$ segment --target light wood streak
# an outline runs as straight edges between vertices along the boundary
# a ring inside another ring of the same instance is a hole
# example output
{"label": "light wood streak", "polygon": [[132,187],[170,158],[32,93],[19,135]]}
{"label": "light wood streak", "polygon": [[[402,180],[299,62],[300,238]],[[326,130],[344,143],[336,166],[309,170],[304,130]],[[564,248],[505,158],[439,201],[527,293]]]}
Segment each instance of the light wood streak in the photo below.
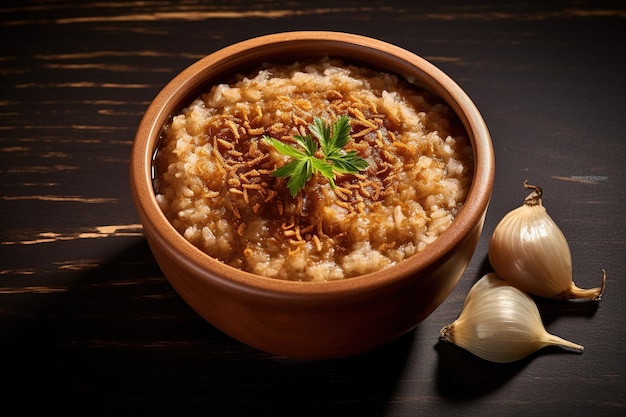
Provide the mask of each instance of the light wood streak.
{"label": "light wood streak", "polygon": [[97,226],[90,230],[73,233],[41,232],[29,239],[13,241],[6,241],[0,242],[3,245],[30,245],[48,243],[52,243],[62,241],[69,241],[83,239],[88,239],[114,237],[139,237],[143,236],[143,230],[141,224],[130,224],[128,225],[115,225]]}
{"label": "light wood streak", "polygon": [[[154,12],[107,16],[88,16],[59,18],[52,22],[60,25],[82,23],[131,22],[178,21],[200,21],[214,19],[238,19],[249,18],[276,19],[300,16],[355,14],[359,13],[365,16],[371,16],[377,13],[393,13],[400,17],[410,15],[412,19],[449,21],[456,20],[484,21],[503,20],[534,20],[586,18],[626,17],[626,11],[612,8],[593,10],[577,8],[565,8],[560,10],[545,12],[525,12],[521,11],[511,12],[504,11],[482,12],[467,12],[462,9],[445,13],[412,13],[411,9],[382,7],[361,7],[321,8],[305,10],[290,10],[284,9],[268,10],[222,11],[209,10]],[[15,20],[4,23],[8,25],[20,25],[37,24],[40,20]]]}
{"label": "light wood streak", "polygon": [[[4,169],[0,169],[0,172],[4,174],[14,174],[37,173],[47,173],[63,171],[72,170],[77,170],[80,168],[77,166],[63,165],[52,165],[48,166],[28,166],[17,168]],[[10,197],[2,197],[2,199],[6,199]]]}
{"label": "light wood streak", "polygon": [[174,20],[199,21],[209,19],[230,19],[253,18],[266,18],[273,19],[306,14],[339,13],[341,9],[317,9],[309,11],[287,10],[266,10],[237,12],[225,11],[204,11],[182,12],[160,12],[111,16],[91,16],[57,19],[54,23],[61,24],[87,23],[102,22],[123,22],[130,21],[135,22],[144,21],[169,21]]}
{"label": "light wood streak", "polygon": [[98,64],[47,64],[43,66],[50,69],[61,70],[99,70],[117,72],[172,72],[173,68],[164,68],[152,67],[148,68],[137,66],[128,65]]}
{"label": "light wood streak", "polygon": [[35,82],[18,84],[14,87],[19,89],[30,88],[102,88],[125,89],[133,89],[154,88],[158,87],[157,85],[136,83],[122,84],[124,83],[99,83],[87,81],[81,81],[79,82],[55,83],[41,83]]}
{"label": "light wood streak", "polygon": [[69,288],[65,287],[34,286],[27,286],[25,287],[0,287],[0,294],[6,295],[9,294],[41,294],[60,293],[69,291]]}
{"label": "light wood streak", "polygon": [[31,196],[4,196],[0,198],[3,200],[8,201],[31,200],[35,200],[57,202],[67,202],[92,203],[107,203],[116,202],[120,200],[116,198],[96,197],[88,198],[90,197],[68,196],[46,195],[33,195]]}
{"label": "light wood streak", "polygon": [[35,58],[41,60],[74,60],[91,59],[105,57],[174,57],[197,58],[204,55],[192,54],[183,52],[179,53],[175,53],[151,50],[122,51],[108,50],[104,51],[77,52],[56,54],[38,54],[34,55]]}

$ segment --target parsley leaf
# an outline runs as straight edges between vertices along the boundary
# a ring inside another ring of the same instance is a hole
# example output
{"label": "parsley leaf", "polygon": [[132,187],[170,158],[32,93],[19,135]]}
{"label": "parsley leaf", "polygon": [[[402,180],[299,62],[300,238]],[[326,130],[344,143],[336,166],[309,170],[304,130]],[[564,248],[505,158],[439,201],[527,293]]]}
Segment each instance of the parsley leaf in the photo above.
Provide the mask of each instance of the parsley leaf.
{"label": "parsley leaf", "polygon": [[[348,115],[340,116],[333,124],[332,128],[321,118],[315,117],[313,123],[308,126],[309,130],[317,140],[317,142],[309,136],[294,136],[294,139],[303,150],[295,148],[269,136],[264,136],[264,139],[271,143],[281,154],[291,157],[295,160],[275,170],[272,175],[276,177],[289,178],[287,185],[291,195],[295,196],[298,192],[315,173],[319,173],[328,179],[331,187],[335,187],[335,173],[354,174],[369,167],[367,161],[359,157],[357,151],[353,150],[346,152],[343,148],[351,139],[349,135],[350,128]],[[318,143],[325,158],[319,158],[315,156],[318,150]]]}

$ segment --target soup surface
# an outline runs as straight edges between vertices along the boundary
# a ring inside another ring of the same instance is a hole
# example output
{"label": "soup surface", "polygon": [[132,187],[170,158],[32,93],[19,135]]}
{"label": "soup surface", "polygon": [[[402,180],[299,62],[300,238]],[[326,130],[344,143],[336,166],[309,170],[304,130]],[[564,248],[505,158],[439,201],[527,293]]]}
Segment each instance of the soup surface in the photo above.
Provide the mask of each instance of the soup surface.
{"label": "soup surface", "polygon": [[[234,267],[263,276],[288,280],[321,281],[349,278],[386,268],[420,252],[449,227],[469,192],[473,172],[472,149],[465,131],[452,111],[437,98],[393,75],[353,66],[335,60],[325,59],[318,62],[287,65],[265,65],[258,71],[215,86],[188,106],[165,127],[155,160],[155,188],[157,201],[172,225],[189,241],[208,254]],[[331,124],[344,114],[349,117],[351,139],[344,149],[354,150],[369,163],[365,170],[352,174],[336,175],[334,189],[324,176],[315,174],[294,197],[287,187],[287,179],[271,175],[277,169],[293,159],[280,153],[263,136],[270,136],[295,147],[294,135],[310,135],[309,126],[316,116]]]}

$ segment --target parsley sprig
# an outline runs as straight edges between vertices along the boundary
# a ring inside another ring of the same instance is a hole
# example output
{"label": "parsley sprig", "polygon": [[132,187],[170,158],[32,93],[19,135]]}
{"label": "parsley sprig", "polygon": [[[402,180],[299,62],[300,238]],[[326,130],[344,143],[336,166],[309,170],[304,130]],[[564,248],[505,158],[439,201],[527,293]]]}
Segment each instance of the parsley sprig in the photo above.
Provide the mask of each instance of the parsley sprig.
{"label": "parsley sprig", "polygon": [[[344,115],[336,119],[331,127],[321,118],[315,117],[313,123],[307,127],[317,141],[310,136],[304,136],[294,135],[294,139],[303,150],[294,147],[268,136],[264,136],[265,140],[269,141],[281,154],[295,158],[292,162],[276,169],[272,174],[276,177],[289,178],[287,185],[291,195],[295,196],[298,192],[315,173],[319,173],[328,179],[331,187],[335,188],[335,173],[354,174],[369,167],[367,161],[359,157],[356,150],[347,151],[343,149],[350,139],[350,128],[348,116]],[[320,147],[324,157],[319,159],[316,155]]]}

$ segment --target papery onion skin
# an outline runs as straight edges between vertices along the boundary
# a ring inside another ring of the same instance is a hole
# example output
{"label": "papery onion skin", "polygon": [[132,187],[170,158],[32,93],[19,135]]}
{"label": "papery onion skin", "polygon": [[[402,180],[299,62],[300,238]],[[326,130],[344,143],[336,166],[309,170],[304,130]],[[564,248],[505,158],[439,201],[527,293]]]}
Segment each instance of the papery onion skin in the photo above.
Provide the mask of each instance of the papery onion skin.
{"label": "papery onion skin", "polygon": [[487,361],[502,363],[514,362],[522,359],[542,348],[551,345],[560,346],[576,352],[582,352],[584,347],[551,334],[546,331],[534,301],[525,293],[499,278],[493,272],[481,278],[469,292],[463,310],[457,320],[443,327],[440,333],[443,339],[456,345]]}
{"label": "papery onion skin", "polygon": [[491,265],[499,277],[527,292],[544,298],[561,299],[583,298],[597,300],[601,298],[606,280],[605,275],[601,287],[589,289],[581,289],[572,282],[572,261],[570,248],[564,234],[547,212],[541,201],[541,188],[525,183],[523,187],[533,189],[533,193],[528,196],[522,206],[511,211],[503,217],[494,230],[489,245],[488,254]]}
{"label": "papery onion skin", "polygon": [[571,283],[572,270],[571,253],[569,246],[562,232],[541,205],[530,206],[524,205],[513,210],[506,214],[494,230],[489,246],[489,259],[492,266],[497,275],[514,285],[532,294],[548,298],[552,298],[567,290]]}

